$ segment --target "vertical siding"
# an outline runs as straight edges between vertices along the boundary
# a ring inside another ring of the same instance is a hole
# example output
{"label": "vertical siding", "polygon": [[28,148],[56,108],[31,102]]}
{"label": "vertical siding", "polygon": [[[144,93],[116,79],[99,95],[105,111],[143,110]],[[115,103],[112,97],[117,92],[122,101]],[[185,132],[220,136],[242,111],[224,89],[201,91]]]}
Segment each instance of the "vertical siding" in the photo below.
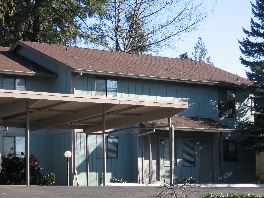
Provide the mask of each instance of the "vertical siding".
{"label": "vertical siding", "polygon": [[[118,134],[118,159],[107,159],[106,162],[106,182],[110,182],[110,178],[115,177],[121,179],[121,178],[129,182],[137,182],[137,163],[136,140],[136,135]],[[89,160],[89,177],[88,175],[89,185],[94,186],[101,185],[102,180],[101,177],[102,175],[103,159],[96,159],[96,135],[89,135],[88,138]],[[86,164],[85,160],[86,156],[85,141],[85,134],[77,134],[77,148],[76,152],[79,153],[75,156],[77,156],[78,160],[76,164],[80,185],[86,185],[86,175],[84,175],[86,168]]]}
{"label": "vertical siding", "polygon": [[83,74],[82,76],[75,78],[75,94],[77,95],[81,95],[94,96],[95,94],[95,77],[96,76],[92,75]]}
{"label": "vertical siding", "polygon": [[71,73],[70,71],[65,69],[61,66],[58,65],[51,61],[46,59],[42,56],[34,52],[29,50],[22,47],[18,49],[17,53],[21,55],[50,70],[59,75],[58,78],[54,79],[54,80],[50,86],[49,92],[53,92],[67,94],[71,93]]}
{"label": "vertical siding", "polygon": [[0,74],[0,89],[3,89],[3,76],[4,75]]}
{"label": "vertical siding", "polygon": [[262,152],[256,156],[256,175],[258,180],[263,182],[264,180],[264,152]]}
{"label": "vertical siding", "polygon": [[2,155],[3,152],[3,144],[2,146],[3,142],[3,133],[1,133],[0,136],[0,151],[1,155],[0,158],[3,154]]}
{"label": "vertical siding", "polygon": [[85,186],[87,185],[87,181],[86,170],[87,169],[86,164],[86,134],[84,133],[78,133],[80,132],[76,133],[76,168],[78,176],[79,184],[81,186]]}
{"label": "vertical siding", "polygon": [[51,141],[51,137],[52,136],[48,135],[32,134],[34,135],[30,135],[30,154],[34,154],[35,156],[38,160],[39,165],[43,167],[43,168],[41,171],[41,173],[45,174],[46,173],[52,173],[52,167],[51,165],[53,164],[51,156],[52,154],[51,145],[52,147]]}
{"label": "vertical siding", "polygon": [[52,78],[36,77],[28,77],[26,83],[26,87],[27,91],[45,92],[54,92],[54,90],[52,84],[54,83],[55,79],[56,78]]}
{"label": "vertical siding", "polygon": [[52,135],[52,157],[51,155],[52,161],[52,171],[55,175],[55,185],[67,185],[67,161],[65,157],[64,156],[65,151],[69,150],[70,151],[71,151],[70,142],[70,133],[60,133],[62,134],[58,134]]}

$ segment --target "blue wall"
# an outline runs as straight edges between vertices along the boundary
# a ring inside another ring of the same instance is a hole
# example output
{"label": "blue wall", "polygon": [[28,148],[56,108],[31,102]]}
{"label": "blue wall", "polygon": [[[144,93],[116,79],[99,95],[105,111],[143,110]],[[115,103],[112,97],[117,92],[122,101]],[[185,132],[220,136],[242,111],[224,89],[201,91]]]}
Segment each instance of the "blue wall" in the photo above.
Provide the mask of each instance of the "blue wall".
{"label": "blue wall", "polygon": [[[106,171],[107,173],[106,178],[106,182],[110,182],[110,178],[114,177],[120,179],[122,178],[128,182],[137,182],[137,166],[136,139],[136,135],[126,134],[118,134],[118,159],[107,159],[106,164],[107,164]],[[103,159],[96,159],[96,135],[88,135],[89,165],[89,185],[99,185],[103,182],[101,177],[103,172]],[[76,137],[77,139],[77,151],[76,149],[77,154],[76,158],[77,160],[76,164],[78,176],[79,177],[80,185],[86,185],[86,151],[86,135],[83,133],[77,133]]]}

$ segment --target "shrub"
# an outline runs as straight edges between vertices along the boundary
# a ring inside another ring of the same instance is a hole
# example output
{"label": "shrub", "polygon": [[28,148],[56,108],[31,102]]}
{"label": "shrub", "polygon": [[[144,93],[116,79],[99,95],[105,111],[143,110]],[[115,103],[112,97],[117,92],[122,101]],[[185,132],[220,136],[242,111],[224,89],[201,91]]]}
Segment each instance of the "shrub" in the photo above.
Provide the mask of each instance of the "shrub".
{"label": "shrub", "polygon": [[179,181],[180,183],[185,184],[191,184],[195,182],[195,179],[192,177],[182,177],[184,178],[180,178]]}
{"label": "shrub", "polygon": [[110,178],[110,182],[113,183],[126,183],[126,181],[121,178],[122,179],[118,179],[114,177],[112,178]]}
{"label": "shrub", "polygon": [[50,174],[43,174],[41,179],[40,184],[42,186],[50,186],[55,183],[55,175],[52,173],[48,173]]}

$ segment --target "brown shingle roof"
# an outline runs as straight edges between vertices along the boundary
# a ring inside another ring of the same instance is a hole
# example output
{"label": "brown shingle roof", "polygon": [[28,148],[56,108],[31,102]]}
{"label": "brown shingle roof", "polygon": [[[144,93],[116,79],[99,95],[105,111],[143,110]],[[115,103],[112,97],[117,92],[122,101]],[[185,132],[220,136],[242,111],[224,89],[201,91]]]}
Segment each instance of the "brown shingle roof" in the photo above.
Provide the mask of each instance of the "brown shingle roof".
{"label": "brown shingle roof", "polygon": [[59,62],[70,67],[76,71],[100,74],[122,76],[128,76],[138,78],[163,79],[175,81],[183,81],[197,83],[213,84],[232,85],[251,85],[253,82],[210,65],[203,62],[162,57],[114,52],[74,47],[44,44],[24,41],[19,41],[13,46],[12,50],[18,45],[20,45],[34,49]]}
{"label": "brown shingle roof", "polygon": [[[220,130],[218,131],[226,130],[230,131],[231,129],[227,126],[220,123],[210,118],[190,117],[179,116],[175,116],[171,118],[172,125],[174,125],[175,129],[190,130],[210,131],[215,131]],[[158,120],[149,122],[152,126],[153,124],[159,127],[164,126],[168,126],[168,119],[162,119]]]}
{"label": "brown shingle roof", "polygon": [[15,74],[28,75],[36,75],[41,76],[39,75],[52,76],[57,76],[57,75],[35,63],[17,54],[10,51],[10,48],[0,46],[0,73],[12,74],[17,73]]}

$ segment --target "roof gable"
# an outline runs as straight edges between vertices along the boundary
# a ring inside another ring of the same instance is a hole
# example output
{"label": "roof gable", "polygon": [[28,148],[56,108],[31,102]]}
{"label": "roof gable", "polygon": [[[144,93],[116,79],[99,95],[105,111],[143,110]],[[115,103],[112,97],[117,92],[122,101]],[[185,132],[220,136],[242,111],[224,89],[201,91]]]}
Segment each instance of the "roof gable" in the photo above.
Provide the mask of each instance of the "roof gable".
{"label": "roof gable", "polygon": [[252,82],[246,79],[200,61],[184,60],[176,58],[159,57],[155,56],[131,54],[119,52],[114,52],[82,48],[45,44],[23,41],[19,41],[10,49],[13,50],[19,45],[26,47],[32,50],[35,50],[71,68],[77,72],[98,74],[116,76],[122,76],[136,78],[158,79],[160,80],[185,82],[201,84],[213,84],[231,86],[252,85]]}
{"label": "roof gable", "polygon": [[1,47],[0,45],[0,73],[10,74],[21,75],[28,75],[47,76],[56,77],[57,75],[41,66],[19,55],[15,53],[10,51],[10,48],[6,47]]}

